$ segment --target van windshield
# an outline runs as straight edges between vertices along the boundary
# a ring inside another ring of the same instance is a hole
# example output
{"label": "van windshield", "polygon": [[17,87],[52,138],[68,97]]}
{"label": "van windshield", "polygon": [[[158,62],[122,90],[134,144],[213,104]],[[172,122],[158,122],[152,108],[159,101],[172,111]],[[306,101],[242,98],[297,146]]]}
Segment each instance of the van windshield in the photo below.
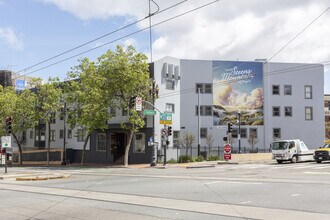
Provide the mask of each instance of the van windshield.
{"label": "van windshield", "polygon": [[275,150],[282,150],[287,149],[288,146],[288,142],[274,142],[272,145],[272,149]]}

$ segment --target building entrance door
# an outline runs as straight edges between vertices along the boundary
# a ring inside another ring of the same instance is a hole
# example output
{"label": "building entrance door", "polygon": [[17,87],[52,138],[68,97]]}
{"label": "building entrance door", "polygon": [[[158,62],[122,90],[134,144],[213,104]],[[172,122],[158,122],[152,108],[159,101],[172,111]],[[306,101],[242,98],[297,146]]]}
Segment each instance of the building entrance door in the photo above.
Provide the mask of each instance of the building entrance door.
{"label": "building entrance door", "polygon": [[114,163],[122,163],[123,165],[125,150],[125,142],[126,144],[125,138],[125,134],[123,133],[111,133],[111,140],[110,144],[111,154],[113,155],[113,159]]}

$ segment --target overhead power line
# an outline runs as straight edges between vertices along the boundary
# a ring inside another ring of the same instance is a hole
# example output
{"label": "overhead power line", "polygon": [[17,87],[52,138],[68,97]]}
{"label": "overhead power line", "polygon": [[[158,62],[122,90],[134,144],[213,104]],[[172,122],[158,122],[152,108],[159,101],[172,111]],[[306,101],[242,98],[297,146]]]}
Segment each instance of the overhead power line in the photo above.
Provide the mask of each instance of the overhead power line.
{"label": "overhead power line", "polygon": [[267,62],[268,62],[278,54],[293,41],[301,34],[307,29],[316,21],[324,14],[330,9],[330,7],[329,7],[325,10],[317,17],[304,28],[297,34],[287,43],[279,50],[266,61]]}
{"label": "overhead power line", "polygon": [[[28,73],[19,76],[26,76],[39,71],[45,69],[63,62],[73,58],[89,52],[105,46],[107,45],[115,42],[128,37],[144,31],[149,29],[150,27],[147,27],[131,33],[115,39],[113,40],[98,46],[82,52],[71,56],[51,64]],[[185,12],[172,17],[164,20],[155,24],[151,25],[151,27],[153,27],[157,26],[175,19],[203,8],[213,4],[221,0],[216,0],[214,1],[213,1],[195,8],[187,11]]]}
{"label": "overhead power line", "polygon": [[133,22],[129,24],[112,31],[84,43],[70,49],[51,57],[32,65],[25,68],[16,72],[17,73],[23,72],[28,70],[29,69],[59,57],[73,51],[78,49],[89,44],[108,36],[125,29],[129,27],[137,24],[145,20],[154,15],[159,14],[175,7],[189,0],[185,0],[180,2],[179,2],[168,7],[162,10],[159,10],[159,7],[157,11],[143,18]]}

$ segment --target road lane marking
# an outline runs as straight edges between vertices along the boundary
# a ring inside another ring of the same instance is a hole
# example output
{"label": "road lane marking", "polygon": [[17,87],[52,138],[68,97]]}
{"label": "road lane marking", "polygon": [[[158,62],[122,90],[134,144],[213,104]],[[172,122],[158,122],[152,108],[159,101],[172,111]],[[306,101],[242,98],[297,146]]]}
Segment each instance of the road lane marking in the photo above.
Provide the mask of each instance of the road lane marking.
{"label": "road lane marking", "polygon": [[291,194],[293,195],[289,195],[292,197],[300,196],[300,194]]}
{"label": "road lane marking", "polygon": [[205,183],[205,185],[209,185],[219,183],[223,183],[236,184],[240,184],[255,185],[262,185],[262,183],[256,182],[248,182],[232,181],[213,181]]}
{"label": "road lane marking", "polygon": [[326,172],[318,171],[320,172],[314,171],[307,171],[303,173],[308,174],[315,174],[320,175],[318,174],[325,175],[330,175],[330,172]]}
{"label": "road lane marking", "polygon": [[63,189],[47,187],[20,185],[4,184],[0,183],[0,190],[9,190],[30,193],[36,193],[54,196],[61,196],[78,199],[83,199],[117,203],[147,207],[184,211],[198,213],[237,217],[251,219],[267,219],[272,220],[279,219],[283,220],[302,219],[330,219],[330,214],[310,212],[294,210],[250,206],[229,204],[216,203],[212,202],[194,201],[182,199],[176,199],[139,195],[135,195],[90,191],[84,191],[72,189]]}
{"label": "road lane marking", "polygon": [[241,202],[241,204],[248,204],[253,202],[251,201],[244,201],[246,202]]}

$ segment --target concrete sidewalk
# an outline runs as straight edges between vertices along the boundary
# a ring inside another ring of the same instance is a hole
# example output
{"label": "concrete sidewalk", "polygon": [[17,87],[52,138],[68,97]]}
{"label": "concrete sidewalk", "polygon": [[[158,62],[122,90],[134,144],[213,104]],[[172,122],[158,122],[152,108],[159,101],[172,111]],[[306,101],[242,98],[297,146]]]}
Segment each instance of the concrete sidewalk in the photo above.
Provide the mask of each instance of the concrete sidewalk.
{"label": "concrete sidewalk", "polygon": [[[8,174],[1,173],[0,176],[0,180],[32,181],[41,180],[46,180],[68,178],[70,177],[70,174],[76,170],[85,169],[101,168],[110,169],[122,168],[133,169],[156,168],[160,169],[183,168],[187,169],[196,168],[201,168],[214,167],[220,165],[232,164],[253,163],[269,163],[273,162],[271,158],[272,157],[271,153],[257,153],[253,154],[232,154],[232,160],[228,161],[206,161],[200,162],[186,163],[166,164],[164,167],[163,163],[159,163],[155,166],[151,167],[150,164],[132,164],[127,167],[122,166],[100,165],[96,165],[88,164],[84,166],[75,165],[43,167],[41,166],[36,169],[33,167],[29,167],[25,166],[21,167],[8,167]],[[0,167],[0,172],[2,168],[4,172],[4,167]]]}

